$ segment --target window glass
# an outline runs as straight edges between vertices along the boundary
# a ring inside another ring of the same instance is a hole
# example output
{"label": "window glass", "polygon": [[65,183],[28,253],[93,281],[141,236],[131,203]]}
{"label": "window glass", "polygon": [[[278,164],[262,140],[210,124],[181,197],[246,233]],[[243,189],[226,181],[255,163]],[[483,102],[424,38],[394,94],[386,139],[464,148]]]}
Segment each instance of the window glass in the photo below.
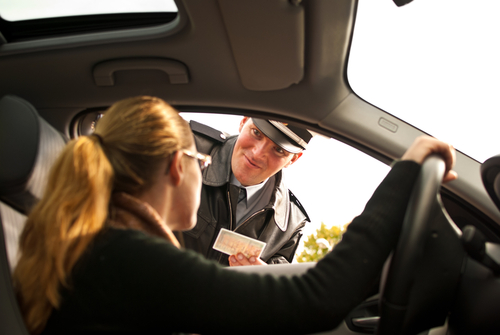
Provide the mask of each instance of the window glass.
{"label": "window glass", "polygon": [[[297,250],[296,256],[302,252],[304,243],[309,235],[314,234],[323,222],[326,227],[336,226],[341,227],[351,222],[353,218],[361,213],[366,203],[389,170],[388,166],[356,149],[336,140],[317,135],[313,137],[302,157],[291,166],[283,170],[286,184],[303,205],[311,219],[311,223],[307,224],[301,243]],[[187,120],[194,120],[230,134],[238,134],[239,123],[243,117],[237,116],[190,113],[180,113]]]}
{"label": "window glass", "polygon": [[462,152],[481,162],[490,157],[499,153],[498,128],[500,121],[500,112],[497,99],[499,89],[498,80],[500,76],[500,48],[496,47],[500,28],[500,0],[416,0],[402,7],[397,7],[391,0],[359,0],[358,7],[348,67],[349,84],[361,98],[438,138],[449,142]]}
{"label": "window glass", "polygon": [[4,20],[11,21],[16,21],[48,18],[102,14],[133,13],[177,12],[177,8],[173,0],[70,0],[0,0],[0,15]]}

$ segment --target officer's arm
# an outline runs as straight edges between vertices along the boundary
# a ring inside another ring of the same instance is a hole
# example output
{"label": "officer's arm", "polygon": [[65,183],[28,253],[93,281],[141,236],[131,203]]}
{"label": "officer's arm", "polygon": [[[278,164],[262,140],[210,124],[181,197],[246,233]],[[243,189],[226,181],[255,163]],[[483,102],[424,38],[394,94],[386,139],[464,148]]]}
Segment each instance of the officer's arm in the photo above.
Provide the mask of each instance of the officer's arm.
{"label": "officer's arm", "polygon": [[294,232],[291,238],[284,244],[282,248],[267,261],[268,264],[284,264],[291,263],[294,257],[301,238],[303,234],[303,230],[306,223],[311,221],[305,209],[301,203],[293,193],[289,189],[289,194],[291,210],[291,215],[289,225],[291,227],[297,227]]}
{"label": "officer's arm", "polygon": [[301,238],[303,234],[303,229],[307,221],[305,218],[302,223],[298,226],[294,233],[288,242],[284,244],[282,248],[267,261],[268,264],[284,264],[291,263],[294,257]]}

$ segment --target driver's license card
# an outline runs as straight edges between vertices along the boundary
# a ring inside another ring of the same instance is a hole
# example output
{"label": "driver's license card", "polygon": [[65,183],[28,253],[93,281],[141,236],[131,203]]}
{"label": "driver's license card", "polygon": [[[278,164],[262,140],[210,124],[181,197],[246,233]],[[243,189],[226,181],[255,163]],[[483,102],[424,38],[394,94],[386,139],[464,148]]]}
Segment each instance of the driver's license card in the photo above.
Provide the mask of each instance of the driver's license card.
{"label": "driver's license card", "polygon": [[259,257],[264,249],[266,245],[266,243],[226,229],[222,228],[214,244],[213,248],[223,253],[230,255],[234,255],[238,253],[242,253],[244,255],[248,258],[251,256]]}

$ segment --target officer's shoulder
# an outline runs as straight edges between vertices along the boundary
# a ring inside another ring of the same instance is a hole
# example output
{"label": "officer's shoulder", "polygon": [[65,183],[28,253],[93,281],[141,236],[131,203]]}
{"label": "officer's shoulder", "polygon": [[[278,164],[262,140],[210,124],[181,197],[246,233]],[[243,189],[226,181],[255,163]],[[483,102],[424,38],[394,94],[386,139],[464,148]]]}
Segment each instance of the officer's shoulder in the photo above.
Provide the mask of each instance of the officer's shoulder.
{"label": "officer's shoulder", "polygon": [[312,222],[311,221],[304,207],[290,189],[289,192],[289,196],[291,203],[292,203],[300,209],[300,210],[305,216],[308,222]]}
{"label": "officer's shoulder", "polygon": [[217,142],[223,143],[229,136],[229,134],[193,120],[191,120],[190,123],[191,130],[192,130],[195,136],[201,136],[207,139]]}

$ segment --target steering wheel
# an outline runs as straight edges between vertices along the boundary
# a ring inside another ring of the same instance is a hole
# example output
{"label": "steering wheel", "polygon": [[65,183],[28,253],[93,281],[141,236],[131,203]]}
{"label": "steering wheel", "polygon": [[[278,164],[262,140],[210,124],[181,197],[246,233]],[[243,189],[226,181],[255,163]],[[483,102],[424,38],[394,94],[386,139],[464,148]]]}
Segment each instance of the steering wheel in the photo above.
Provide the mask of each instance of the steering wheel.
{"label": "steering wheel", "polygon": [[398,243],[392,257],[386,279],[382,289],[380,308],[380,317],[377,334],[382,335],[402,334],[406,314],[409,306],[410,294],[417,272],[418,265],[422,258],[425,243],[429,235],[431,219],[436,211],[441,211],[439,192],[445,169],[444,159],[437,155],[431,155],[424,162],[409,201]]}

